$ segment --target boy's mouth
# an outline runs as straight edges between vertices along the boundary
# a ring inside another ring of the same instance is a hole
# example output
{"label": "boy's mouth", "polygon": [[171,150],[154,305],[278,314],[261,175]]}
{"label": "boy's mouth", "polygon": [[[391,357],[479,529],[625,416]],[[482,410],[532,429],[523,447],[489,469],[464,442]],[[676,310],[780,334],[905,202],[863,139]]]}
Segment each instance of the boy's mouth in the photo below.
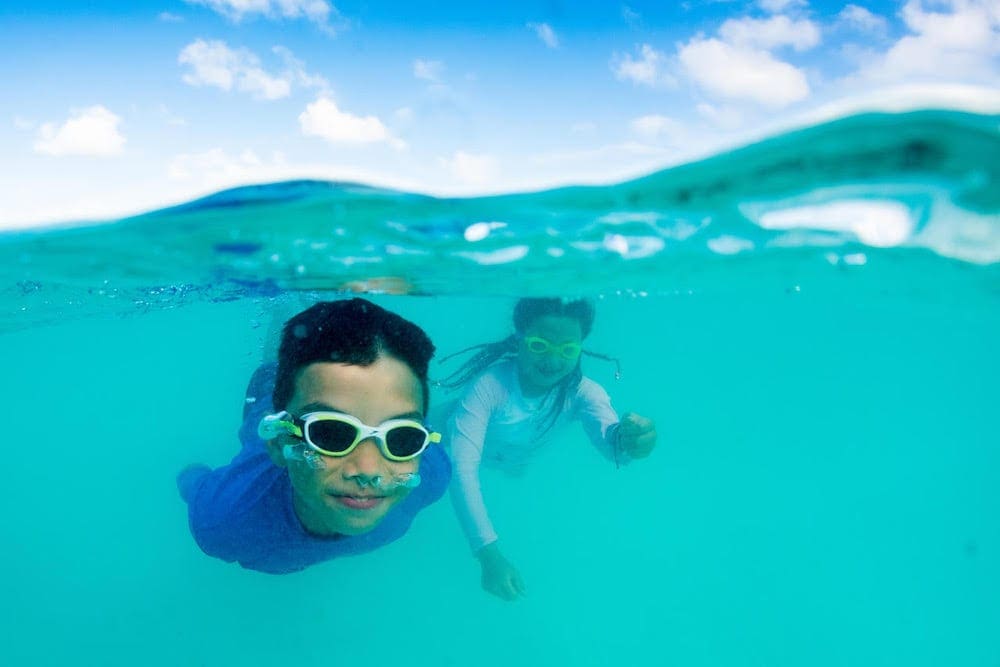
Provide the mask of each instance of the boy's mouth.
{"label": "boy's mouth", "polygon": [[366,510],[371,509],[377,506],[385,500],[385,496],[370,494],[345,494],[331,493],[330,495],[339,503],[351,509]]}

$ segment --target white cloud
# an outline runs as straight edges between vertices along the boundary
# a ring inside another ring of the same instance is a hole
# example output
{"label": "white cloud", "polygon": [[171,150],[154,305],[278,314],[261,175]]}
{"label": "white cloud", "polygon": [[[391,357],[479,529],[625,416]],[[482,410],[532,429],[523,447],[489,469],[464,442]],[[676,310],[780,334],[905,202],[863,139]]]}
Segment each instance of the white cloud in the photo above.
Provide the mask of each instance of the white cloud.
{"label": "white cloud", "polygon": [[324,77],[309,74],[289,50],[279,46],[272,50],[283,60],[284,68],[280,73],[271,73],[262,68],[260,60],[254,53],[245,49],[232,50],[225,42],[199,39],[187,45],[179,54],[178,63],[189,66],[191,70],[183,75],[183,80],[190,85],[216,87],[226,91],[237,90],[251,94],[255,99],[274,100],[290,96],[293,86],[304,88],[318,88],[324,91],[329,87]]}
{"label": "white cloud", "polygon": [[158,14],[158,20],[162,22],[169,23],[178,23],[183,22],[184,18],[176,14],[169,12],[165,11]]}
{"label": "white cloud", "polygon": [[248,61],[258,62],[255,56],[245,51],[241,54],[228,48],[224,42],[216,41],[208,42],[199,39],[187,45],[178,56],[178,63],[190,65],[193,70],[182,77],[185,82],[194,86],[214,86],[227,91],[231,90],[240,70],[245,67]]}
{"label": "white cloud", "polygon": [[858,5],[848,4],[841,11],[838,15],[838,20],[842,23],[868,32],[883,33],[887,30],[887,23],[886,19],[873,13],[867,9]]}
{"label": "white cloud", "polygon": [[863,67],[860,73],[861,77],[879,81],[936,78],[997,81],[995,59],[1000,53],[1000,5],[993,0],[945,0],[936,4],[951,11],[934,12],[925,10],[920,0],[909,0],[900,14],[911,34],[901,38],[885,53]]}
{"label": "white cloud", "polygon": [[306,19],[332,33],[343,25],[333,26],[330,22],[331,18],[339,18],[339,14],[334,6],[325,0],[184,0],[190,4],[205,6],[235,22],[239,22],[249,16],[259,15],[269,19]]}
{"label": "white cloud", "polygon": [[[700,33],[677,47],[677,59],[680,68],[690,80],[710,95],[732,101],[747,101],[776,110],[809,97],[810,88],[804,71],[774,55],[773,50],[786,47],[802,52],[817,46],[822,39],[817,24],[807,19],[794,20],[785,14],[761,19],[747,17],[726,20],[719,28],[716,36],[712,37]],[[791,0],[761,0],[758,5],[771,13],[807,6],[805,2]],[[715,109],[708,104],[701,115],[710,116]],[[735,117],[728,114],[727,124]]]}
{"label": "white cloud", "polygon": [[281,74],[282,78],[299,87],[309,89],[317,89],[323,92],[329,91],[330,87],[328,82],[324,77],[307,72],[303,61],[296,58],[289,48],[281,46],[274,46],[271,51],[280,57],[284,65],[284,69]]}
{"label": "white cloud", "polygon": [[488,185],[497,179],[499,166],[496,158],[487,154],[474,154],[459,150],[455,152],[451,158],[441,159],[440,161],[450,172],[454,178],[463,183],[473,185]]}
{"label": "white cloud", "polygon": [[14,127],[18,130],[23,131],[29,131],[34,130],[37,125],[35,121],[19,116],[15,116],[13,120]]}
{"label": "white cloud", "polygon": [[413,73],[416,78],[433,82],[439,82],[444,68],[443,62],[417,59],[413,63]]}
{"label": "white cloud", "polygon": [[588,121],[575,122],[570,127],[570,132],[574,134],[586,134],[593,133],[597,128],[596,122]]}
{"label": "white cloud", "polygon": [[97,105],[85,109],[73,111],[69,119],[59,127],[52,123],[44,123],[39,129],[34,149],[38,153],[58,156],[73,155],[106,157],[120,154],[126,140],[118,130],[121,118],[103,106]]}
{"label": "white cloud", "polygon": [[665,54],[656,50],[647,43],[640,46],[640,58],[635,59],[630,55],[616,55],[613,60],[613,68],[615,75],[618,79],[652,87],[675,84],[673,78],[666,72],[667,60]]}
{"label": "white cloud", "polygon": [[820,31],[814,23],[806,19],[793,21],[786,16],[782,15],[763,19],[744,18],[727,20],[719,30],[719,36],[727,43],[740,47],[758,48],[768,50],[783,46],[791,46],[797,51],[804,51],[817,45],[820,41]]}
{"label": "white cloud", "polygon": [[332,143],[360,144],[386,142],[398,149],[405,148],[405,143],[391,135],[383,123],[375,116],[356,116],[340,110],[330,97],[320,97],[315,101],[308,105],[298,118],[302,133],[307,136],[316,136]]}
{"label": "white cloud", "polygon": [[284,98],[290,94],[291,86],[287,80],[273,76],[259,68],[250,68],[241,74],[238,84],[239,90],[250,93],[256,99],[272,100]]}
{"label": "white cloud", "polygon": [[721,97],[753,101],[765,107],[779,108],[804,99],[809,95],[809,87],[804,73],[790,64],[778,60],[766,51],[733,45],[717,39],[696,38],[680,48],[679,58],[688,75],[700,86],[710,93]]}
{"label": "white cloud", "polygon": [[808,3],[804,0],[758,0],[758,5],[764,10],[770,13],[775,14],[779,13],[791,8],[808,6]]}
{"label": "white cloud", "polygon": [[668,143],[681,143],[687,134],[687,129],[683,124],[667,116],[653,114],[639,117],[632,120],[630,124],[631,130],[640,137],[648,141],[662,141]]}
{"label": "white cloud", "polygon": [[546,23],[528,23],[527,27],[534,31],[539,38],[550,48],[557,48],[559,45],[559,38],[551,27]]}

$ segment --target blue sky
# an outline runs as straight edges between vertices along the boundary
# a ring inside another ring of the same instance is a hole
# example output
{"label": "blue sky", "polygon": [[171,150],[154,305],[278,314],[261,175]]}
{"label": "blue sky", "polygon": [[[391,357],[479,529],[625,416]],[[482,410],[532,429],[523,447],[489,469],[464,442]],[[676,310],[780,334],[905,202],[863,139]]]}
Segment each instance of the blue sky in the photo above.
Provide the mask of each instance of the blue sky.
{"label": "blue sky", "polygon": [[706,155],[787,129],[860,110],[948,107],[993,113],[1000,111],[1000,3],[996,0],[896,0],[845,2],[790,0],[639,2],[392,3],[315,0],[165,0],[158,2],[8,0],[0,6],[0,68],[6,79],[0,107],[0,228],[17,228],[59,221],[109,218],[178,202],[237,184],[299,178],[344,179],[435,194],[472,194],[534,189],[560,184],[613,182]]}

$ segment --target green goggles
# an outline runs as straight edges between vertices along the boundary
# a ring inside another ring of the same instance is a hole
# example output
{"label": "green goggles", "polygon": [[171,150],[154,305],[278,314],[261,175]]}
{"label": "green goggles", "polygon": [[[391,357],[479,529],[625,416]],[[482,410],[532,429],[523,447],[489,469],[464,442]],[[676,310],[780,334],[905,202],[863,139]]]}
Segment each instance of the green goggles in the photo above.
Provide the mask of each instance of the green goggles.
{"label": "green goggles", "polygon": [[420,455],[431,442],[440,442],[442,434],[430,431],[421,422],[410,419],[392,419],[375,426],[365,424],[351,414],[329,411],[317,411],[294,417],[285,411],[265,416],[258,425],[258,433],[263,440],[270,440],[283,435],[301,439],[313,450],[327,456],[342,457],[348,455],[362,442],[368,439],[375,439],[383,456],[391,461],[409,461]]}
{"label": "green goggles", "polygon": [[578,342],[568,342],[557,345],[544,338],[533,336],[526,336],[523,339],[527,348],[531,353],[539,355],[548,354],[554,351],[563,358],[567,360],[575,360],[581,355],[582,349],[582,343]]}

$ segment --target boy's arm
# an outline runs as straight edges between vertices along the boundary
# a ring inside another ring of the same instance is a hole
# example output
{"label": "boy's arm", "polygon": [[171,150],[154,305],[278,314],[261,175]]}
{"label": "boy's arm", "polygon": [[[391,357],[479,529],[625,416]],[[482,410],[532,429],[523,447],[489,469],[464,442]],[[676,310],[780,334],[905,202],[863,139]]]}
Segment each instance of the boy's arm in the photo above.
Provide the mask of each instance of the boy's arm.
{"label": "boy's arm", "polygon": [[262,416],[272,411],[271,392],[273,387],[275,364],[265,364],[257,369],[248,385],[239,435],[241,450],[229,464],[212,470],[205,467],[192,467],[182,472],[178,479],[185,500],[189,506],[189,527],[197,543],[208,554],[228,561],[239,560],[243,551],[253,543],[251,536],[246,535],[246,517],[251,514],[283,472],[271,460],[264,443],[257,435],[257,426]]}

